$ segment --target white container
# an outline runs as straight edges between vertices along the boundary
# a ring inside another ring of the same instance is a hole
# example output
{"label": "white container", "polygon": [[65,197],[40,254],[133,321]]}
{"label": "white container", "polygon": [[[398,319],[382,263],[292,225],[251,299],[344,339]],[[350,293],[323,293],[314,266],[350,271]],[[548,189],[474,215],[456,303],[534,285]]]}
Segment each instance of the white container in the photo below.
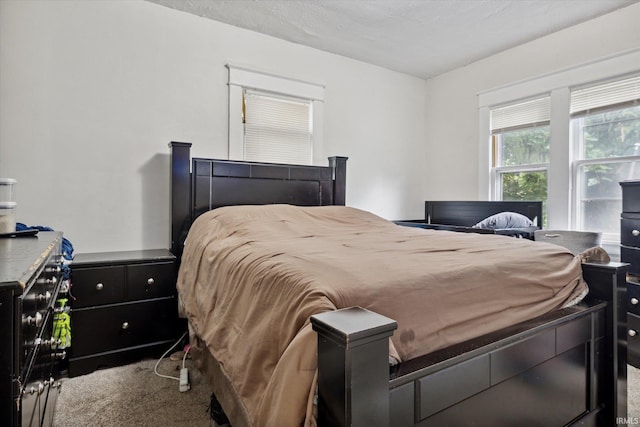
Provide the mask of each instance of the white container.
{"label": "white container", "polygon": [[577,231],[565,230],[549,230],[543,229],[534,231],[534,240],[552,243],[569,249],[574,255],[578,255],[587,249],[601,245],[602,233],[600,232]]}
{"label": "white container", "polygon": [[0,178],[0,233],[10,233],[15,231],[16,223],[16,217],[15,212],[16,206],[14,188],[17,180],[10,178]]}
{"label": "white container", "polygon": [[14,192],[14,188],[17,180],[10,178],[0,178],[0,203],[5,202],[15,202]]}
{"label": "white container", "polygon": [[0,233],[11,233],[16,231],[16,218],[15,214],[16,202],[4,202],[0,201]]}

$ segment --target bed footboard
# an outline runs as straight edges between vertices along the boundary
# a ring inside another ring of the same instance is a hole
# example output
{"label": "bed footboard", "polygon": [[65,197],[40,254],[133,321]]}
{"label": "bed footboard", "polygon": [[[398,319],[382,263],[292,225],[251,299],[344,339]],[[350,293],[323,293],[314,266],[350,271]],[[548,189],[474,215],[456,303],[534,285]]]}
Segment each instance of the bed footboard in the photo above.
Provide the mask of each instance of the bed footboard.
{"label": "bed footboard", "polygon": [[390,370],[388,363],[388,338],[398,326],[393,320],[358,307],[312,316],[311,322],[318,335],[318,426],[363,426],[384,427],[458,425],[523,425],[530,421],[544,425],[575,425],[614,426],[618,417],[626,417],[626,335],[624,331],[624,301],[626,265],[618,263],[605,264],[583,264],[583,272],[591,291],[588,298],[578,306],[559,310],[521,324],[400,364]]}

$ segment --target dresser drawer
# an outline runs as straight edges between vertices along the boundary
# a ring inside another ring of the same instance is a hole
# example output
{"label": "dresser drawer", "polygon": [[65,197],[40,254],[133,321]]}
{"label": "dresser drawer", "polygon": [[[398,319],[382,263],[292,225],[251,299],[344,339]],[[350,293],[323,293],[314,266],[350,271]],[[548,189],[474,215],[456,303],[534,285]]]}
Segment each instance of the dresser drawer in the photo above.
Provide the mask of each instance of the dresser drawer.
{"label": "dresser drawer", "polygon": [[133,346],[137,346],[173,338],[176,334],[177,303],[173,297],[125,304],[123,304],[74,310],[72,316],[73,345],[71,350],[74,358],[81,356],[115,350]]}
{"label": "dresser drawer", "polygon": [[72,268],[72,293],[75,298],[72,307],[77,308],[115,303],[123,300],[125,296],[125,266],[107,266],[109,267]]}
{"label": "dresser drawer", "polygon": [[640,212],[640,181],[624,181],[620,183],[622,190],[622,212]]}
{"label": "dresser drawer", "polygon": [[640,247],[640,219],[626,219],[624,217],[621,221],[620,238],[621,236],[621,244],[630,247]]}
{"label": "dresser drawer", "polygon": [[632,314],[628,314],[628,332],[627,339],[628,347],[629,359],[637,362],[638,358],[640,355],[640,316]]}
{"label": "dresser drawer", "polygon": [[627,282],[627,292],[628,312],[640,316],[640,284],[636,283],[631,283]]}
{"label": "dresser drawer", "polygon": [[630,247],[621,245],[620,250],[620,261],[631,264],[629,267],[628,272],[634,274],[640,274],[640,248]]}
{"label": "dresser drawer", "polygon": [[127,266],[127,300],[137,300],[155,298],[166,296],[173,296],[175,293],[175,269],[173,261],[164,263],[155,263],[137,264]]}

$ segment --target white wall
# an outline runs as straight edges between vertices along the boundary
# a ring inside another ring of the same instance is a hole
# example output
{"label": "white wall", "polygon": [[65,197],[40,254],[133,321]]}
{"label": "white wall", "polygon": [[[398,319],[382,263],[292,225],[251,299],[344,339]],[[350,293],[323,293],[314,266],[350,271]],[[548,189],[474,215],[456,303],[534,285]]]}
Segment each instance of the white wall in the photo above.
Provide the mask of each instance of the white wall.
{"label": "white wall", "polygon": [[45,225],[64,231],[78,252],[87,252],[169,247],[169,151],[167,145],[170,140],[192,142],[194,156],[227,158],[228,109],[226,63],[240,64],[326,85],[324,112],[324,155],[349,155],[347,204],[372,211],[390,219],[422,217],[425,175],[425,84],[423,80],[212,21],[143,1],[21,0],[1,0],[0,11],[0,176],[17,178],[18,222]]}
{"label": "white wall", "polygon": [[[601,17],[567,29],[449,72],[427,81],[426,143],[429,154],[426,161],[427,187],[424,194],[425,199],[439,200],[488,199],[488,188],[489,154],[480,140],[479,124],[478,94],[482,92],[584,64],[634,49],[640,48],[640,4],[635,4]],[[610,70],[614,77],[616,70]]]}

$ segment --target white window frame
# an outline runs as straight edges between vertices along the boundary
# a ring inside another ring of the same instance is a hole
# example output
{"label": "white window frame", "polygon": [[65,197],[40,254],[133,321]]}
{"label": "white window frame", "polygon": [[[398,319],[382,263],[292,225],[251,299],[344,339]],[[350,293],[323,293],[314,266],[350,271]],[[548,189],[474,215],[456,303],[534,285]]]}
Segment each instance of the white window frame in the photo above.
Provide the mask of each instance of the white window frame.
{"label": "white window frame", "polygon": [[312,124],[313,128],[311,146],[312,144],[312,165],[326,165],[326,159],[323,148],[323,110],[325,85],[308,82],[246,67],[232,64],[226,64],[229,71],[228,85],[229,89],[229,148],[228,159],[233,160],[244,160],[244,127],[242,121],[242,98],[244,89],[249,89],[309,100],[312,102]]}
{"label": "white window frame", "polygon": [[552,229],[572,229],[575,223],[574,215],[576,195],[573,182],[572,157],[572,146],[570,140],[570,94],[571,88],[592,84],[635,73],[640,72],[640,49],[635,49],[606,58],[482,92],[478,93],[480,150],[479,163],[480,168],[478,193],[481,200],[495,198],[495,178],[492,173],[491,155],[492,151],[490,121],[490,109],[496,106],[517,102],[522,99],[531,98],[544,93],[551,93],[551,127],[550,158],[548,176],[547,228]]}

